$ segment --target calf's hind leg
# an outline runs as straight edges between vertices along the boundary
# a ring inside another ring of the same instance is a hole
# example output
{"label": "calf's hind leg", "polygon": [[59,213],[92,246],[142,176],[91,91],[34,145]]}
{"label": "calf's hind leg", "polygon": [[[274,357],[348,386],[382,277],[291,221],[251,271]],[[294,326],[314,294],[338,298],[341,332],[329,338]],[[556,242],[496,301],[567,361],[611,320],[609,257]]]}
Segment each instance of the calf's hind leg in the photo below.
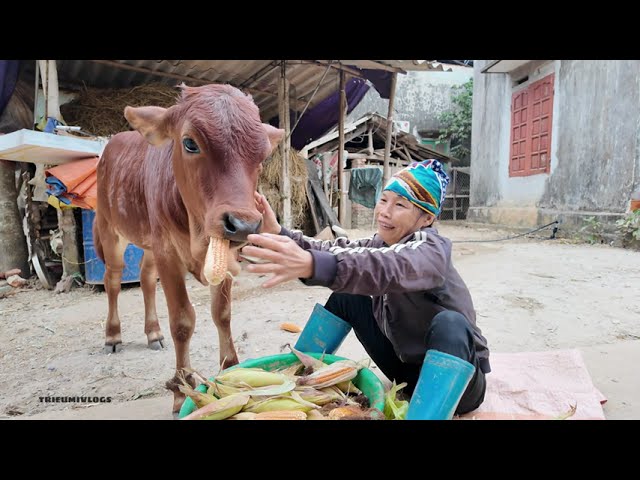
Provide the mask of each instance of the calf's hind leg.
{"label": "calf's hind leg", "polygon": [[[105,329],[105,340],[104,353],[116,353],[120,351],[122,346],[121,331],[121,325],[118,313],[118,297],[121,290],[121,284],[122,274],[124,267],[124,252],[127,246],[127,242],[122,238],[105,226],[99,224],[99,247],[103,256],[105,265],[104,285],[108,299],[108,311]],[[99,216],[95,222],[100,222]]]}

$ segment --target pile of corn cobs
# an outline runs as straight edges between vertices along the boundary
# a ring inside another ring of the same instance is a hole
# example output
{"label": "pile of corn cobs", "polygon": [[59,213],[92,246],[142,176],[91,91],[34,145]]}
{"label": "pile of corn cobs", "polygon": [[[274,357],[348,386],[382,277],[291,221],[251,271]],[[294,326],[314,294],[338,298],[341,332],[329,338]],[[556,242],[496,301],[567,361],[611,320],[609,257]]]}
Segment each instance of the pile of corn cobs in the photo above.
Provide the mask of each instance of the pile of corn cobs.
{"label": "pile of corn cobs", "polygon": [[380,410],[369,407],[369,400],[352,382],[363,365],[351,360],[342,360],[329,364],[289,347],[300,361],[283,369],[270,371],[258,368],[231,368],[209,380],[194,371],[189,371],[198,383],[206,385],[208,391],[204,394],[192,388],[184,377],[179,387],[180,391],[192,399],[197,408],[182,420],[202,419],[207,420],[308,420],[343,419],[385,419],[384,414]]}

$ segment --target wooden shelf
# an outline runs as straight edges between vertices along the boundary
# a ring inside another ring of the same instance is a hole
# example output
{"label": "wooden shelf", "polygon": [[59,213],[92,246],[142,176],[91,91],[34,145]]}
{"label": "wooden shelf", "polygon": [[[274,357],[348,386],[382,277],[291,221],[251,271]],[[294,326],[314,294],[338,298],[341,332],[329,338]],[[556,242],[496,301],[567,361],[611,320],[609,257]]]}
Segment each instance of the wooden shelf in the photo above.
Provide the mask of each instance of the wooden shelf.
{"label": "wooden shelf", "polygon": [[51,165],[58,165],[81,159],[95,157],[101,154],[106,142],[53,134],[26,129],[22,129],[5,135],[0,135],[0,159],[21,162],[46,164]]}

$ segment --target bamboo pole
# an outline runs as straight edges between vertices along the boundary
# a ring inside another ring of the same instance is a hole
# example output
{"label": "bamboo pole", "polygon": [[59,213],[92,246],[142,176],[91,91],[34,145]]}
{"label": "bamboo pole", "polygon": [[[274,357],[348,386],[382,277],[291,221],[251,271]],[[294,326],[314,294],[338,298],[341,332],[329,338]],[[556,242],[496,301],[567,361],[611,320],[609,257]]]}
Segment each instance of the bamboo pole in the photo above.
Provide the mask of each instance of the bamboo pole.
{"label": "bamboo pole", "polygon": [[393,111],[395,96],[397,73],[392,73],[392,75],[387,119],[387,131],[385,147],[385,151],[383,169],[383,185],[386,185],[390,177],[390,167],[389,163],[393,125]]}
{"label": "bamboo pole", "polygon": [[290,139],[289,94],[289,83],[286,77],[286,61],[281,61],[281,72],[278,83],[279,119],[279,127],[285,130],[284,138],[280,145],[280,149],[282,161],[282,166],[280,182],[280,189],[282,201],[282,218],[281,222],[284,227],[289,229],[292,228],[291,199],[290,168],[289,168],[291,144]]}
{"label": "bamboo pole", "polygon": [[344,124],[346,109],[345,75],[345,71],[340,71],[340,81],[339,85],[340,95],[339,118],[339,131],[338,154],[338,178],[339,206],[338,219],[342,227],[345,223],[346,217],[346,197],[347,193],[344,187],[344,174],[343,170],[344,154],[344,147],[345,139]]}
{"label": "bamboo pole", "polygon": [[456,193],[457,187],[457,169],[453,169],[453,204],[454,208],[453,213],[453,221],[457,220],[457,195],[456,197],[457,191]]}

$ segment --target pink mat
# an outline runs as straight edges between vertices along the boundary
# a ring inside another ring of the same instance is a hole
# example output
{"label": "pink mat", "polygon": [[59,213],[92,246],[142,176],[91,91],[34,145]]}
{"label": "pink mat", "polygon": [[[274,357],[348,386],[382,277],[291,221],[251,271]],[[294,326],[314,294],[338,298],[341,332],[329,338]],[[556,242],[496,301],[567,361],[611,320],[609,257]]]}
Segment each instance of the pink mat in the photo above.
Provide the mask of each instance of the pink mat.
{"label": "pink mat", "polygon": [[576,420],[606,420],[602,407],[607,399],[594,385],[579,351],[575,349],[538,352],[508,353],[492,353],[490,358],[492,370],[487,376],[487,390],[483,404],[476,410],[454,418],[479,420],[490,419],[552,419],[566,414],[575,406],[575,413],[567,419]]}

